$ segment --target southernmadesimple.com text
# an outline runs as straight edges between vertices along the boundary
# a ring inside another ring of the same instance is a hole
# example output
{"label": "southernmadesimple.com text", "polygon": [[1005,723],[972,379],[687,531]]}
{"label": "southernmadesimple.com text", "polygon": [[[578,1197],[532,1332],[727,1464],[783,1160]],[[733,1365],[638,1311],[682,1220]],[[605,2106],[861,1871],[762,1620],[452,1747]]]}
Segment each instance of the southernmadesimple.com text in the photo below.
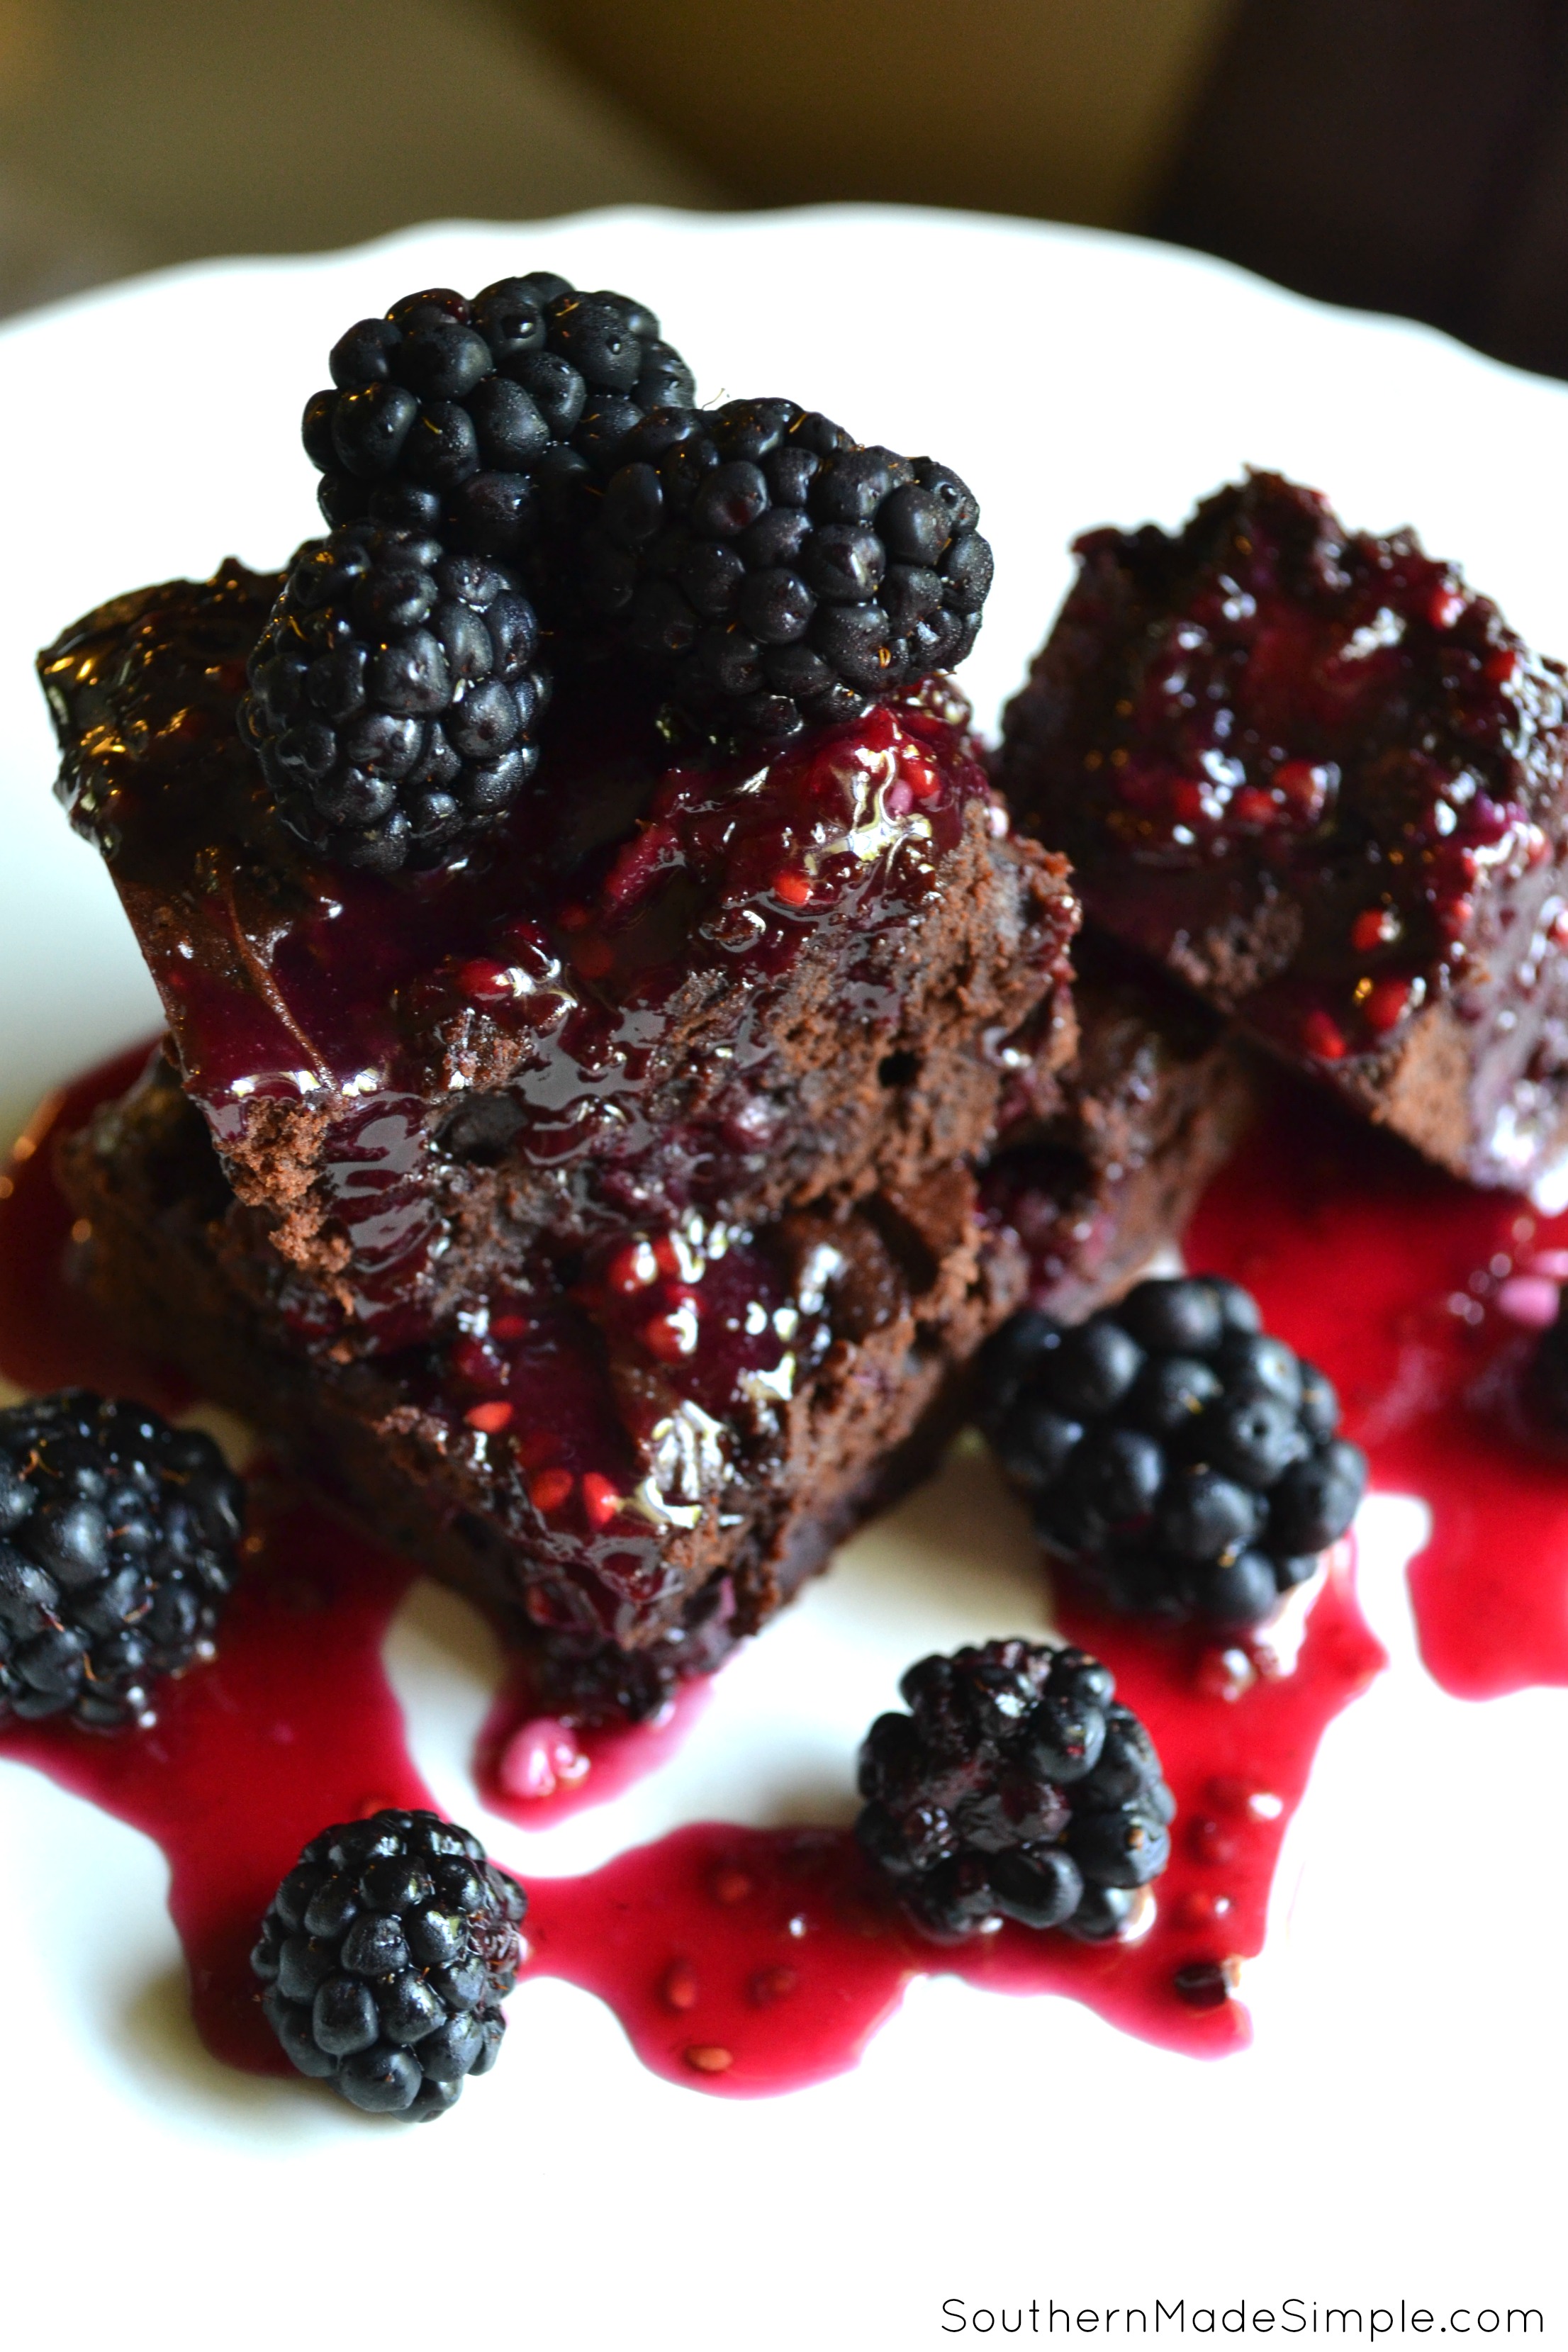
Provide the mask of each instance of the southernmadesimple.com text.
{"label": "southernmadesimple.com text", "polygon": [[1293,2295],[1272,2304],[1192,2304],[1185,2298],[1135,2306],[1065,2306],[1052,2302],[991,2305],[952,2295],[942,2303],[942,2329],[948,2334],[1146,2336],[1155,2334],[1213,2336],[1275,2333],[1357,2338],[1368,2342],[1390,2336],[1444,2334],[1492,2336],[1544,2334],[1544,2318],[1540,2308],[1488,2305],[1435,2308],[1404,2300],[1386,2305],[1329,2304]]}

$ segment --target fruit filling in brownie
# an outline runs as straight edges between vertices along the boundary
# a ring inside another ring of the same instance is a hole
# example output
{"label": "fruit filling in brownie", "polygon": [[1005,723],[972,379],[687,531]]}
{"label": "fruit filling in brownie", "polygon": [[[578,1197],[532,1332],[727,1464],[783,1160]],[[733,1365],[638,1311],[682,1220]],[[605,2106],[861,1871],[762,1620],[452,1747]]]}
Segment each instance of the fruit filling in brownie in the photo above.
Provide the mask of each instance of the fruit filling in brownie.
{"label": "fruit filling in brownie", "polygon": [[1181,531],[1098,530],[1079,541],[1079,574],[1026,686],[1009,709],[999,774],[1020,824],[1068,853],[1090,922],[1148,957],[1439,1162],[1478,1183],[1555,1184],[1568,1149],[1568,835],[1567,730],[1563,668],[1534,656],[1451,566],[1428,558],[1409,532],[1384,539],[1347,531],[1317,495],[1266,473],[1206,499]]}

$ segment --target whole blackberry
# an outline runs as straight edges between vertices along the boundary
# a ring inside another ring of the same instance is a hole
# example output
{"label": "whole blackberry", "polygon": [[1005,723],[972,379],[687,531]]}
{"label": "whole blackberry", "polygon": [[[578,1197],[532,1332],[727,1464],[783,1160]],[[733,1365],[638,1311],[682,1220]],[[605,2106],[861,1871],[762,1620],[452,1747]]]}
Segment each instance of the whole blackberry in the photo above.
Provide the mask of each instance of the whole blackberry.
{"label": "whole blackberry", "polygon": [[710,413],[670,405],[630,432],[574,557],[587,609],[618,626],[668,677],[676,703],[710,732],[784,739],[807,724],[857,717],[871,700],[959,663],[973,646],[993,574],[991,550],[977,530],[978,505],[960,478],[933,461],[856,444],[839,426],[784,399],[734,401]]}
{"label": "whole blackberry", "polygon": [[181,1671],[209,1645],[224,1600],[236,1579],[244,1490],[211,1439],[199,1432],[175,1429],[148,1407],[68,1390],[0,1412],[0,1715],[30,1719],[68,1713],[85,1726],[106,1728],[152,1721],[152,1686],[159,1676]]}
{"label": "whole blackberry", "polygon": [[884,1715],[874,1724],[860,1751],[859,1790],[868,1801],[856,1824],[860,1846],[891,1880],[903,1904],[922,1929],[944,1940],[963,1939],[1005,1916],[1034,1928],[1061,1927],[1085,1940],[1112,1937],[1131,1921],[1140,1889],[1166,1867],[1174,1805],[1148,1734],[1132,1712],[1116,1701],[1110,1671],[1080,1650],[1009,1640],[924,1659],[903,1675],[900,1689],[911,1713]]}
{"label": "whole blackberry", "polygon": [[307,404],[302,428],[306,452],[322,475],[318,499],[331,526],[367,518],[392,527],[437,531],[452,548],[520,562],[528,559],[548,518],[595,469],[603,474],[626,434],[653,407],[693,400],[694,383],[683,359],[660,338],[658,319],[637,301],[606,290],[585,294],[550,272],[498,280],[469,301],[449,289],[426,289],[403,298],[382,318],[361,320],[342,337],[330,356],[332,384]]}
{"label": "whole blackberry", "polygon": [[1348,1528],[1366,1486],[1365,1455],[1338,1436],[1339,1402],[1327,1378],[1263,1330],[1251,1296],[1226,1281],[1202,1276],[1145,1280],[1117,1307],[1068,1329],[1034,1309],[1016,1317],[990,1344],[981,1362],[981,1421],[1011,1481],[1031,1498],[1041,1539],[1095,1597],[1125,1612],[1200,1621],[1219,1630],[1243,1630],[1269,1617],[1286,1591],[1311,1577],[1322,1551]]}
{"label": "whole blackberry", "polygon": [[348,525],[300,549],[247,668],[250,689],[240,709],[240,728],[254,747],[284,822],[310,845],[339,863],[384,874],[450,861],[503,820],[537,763],[536,724],[548,693],[533,609],[508,569],[481,557],[449,553],[432,537],[361,523]]}
{"label": "whole blackberry", "polygon": [[344,2098],[363,2111],[424,2121],[456,2104],[465,2077],[492,2067],[506,2024],[498,2003],[514,1986],[522,1958],[518,1928],[528,1906],[523,1889],[489,1861],[476,1837],[428,1812],[384,1810],[364,1820],[331,1826],[310,1842],[273,1897],[250,1959],[264,1986],[262,2008],[291,2063],[305,2075],[330,2081]]}

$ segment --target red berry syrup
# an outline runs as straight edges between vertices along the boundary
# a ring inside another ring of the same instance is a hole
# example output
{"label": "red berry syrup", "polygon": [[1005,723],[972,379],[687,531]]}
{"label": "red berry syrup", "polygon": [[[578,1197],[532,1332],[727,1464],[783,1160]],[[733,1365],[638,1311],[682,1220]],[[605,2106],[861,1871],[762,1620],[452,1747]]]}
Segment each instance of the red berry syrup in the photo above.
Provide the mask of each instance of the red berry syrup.
{"label": "red berry syrup", "polygon": [[531,1691],[529,1664],[521,1660],[498,1696],[480,1732],[475,1757],[475,1777],[486,1805],[529,1829],[544,1829],[574,1812],[604,1803],[666,1764],[693,1729],[705,1710],[712,1685],[707,1677],[682,1681],[656,1717],[639,1723],[572,1724],[542,1712]]}
{"label": "red berry syrup", "polygon": [[[996,1990],[1068,1993],[1129,2032],[1195,2055],[1220,2055],[1246,2042],[1249,2020],[1236,1993],[1239,1963],[1260,1949],[1279,1846],[1323,1729],[1384,1663],[1356,1609],[1346,1546],[1340,1549],[1310,1613],[1300,1651],[1207,1647],[1200,1638],[1071,1617],[1067,1629],[1112,1664],[1121,1694],[1150,1727],[1179,1805],[1173,1856],[1140,1939],[1100,1948],[1008,1927],[961,1948],[935,1947],[908,1927],[846,1832],[691,1824],[578,1879],[530,1879],[529,1971],[577,1983],[611,2005],[645,2064],[694,2088],[750,2096],[797,2087],[847,2067],[916,1974],[952,1972]],[[263,1475],[254,1479],[247,1569],[223,1623],[217,1657],[160,1688],[156,1725],[140,1735],[99,1736],[61,1722],[5,1726],[0,1748],[154,1837],[171,1864],[171,1908],[188,1958],[196,2024],[211,2050],[235,2064],[288,2071],[260,2017],[247,1958],[268,1895],[304,1843],[328,1822],[392,1804],[427,1804],[382,1658],[388,1625],[415,1572]],[[116,1344],[62,1276],[71,1222],[50,1175],[49,1142],[127,1085],[138,1059],[130,1055],[83,1080],[39,1116],[0,1187],[0,1370],[30,1386],[117,1386],[173,1408],[182,1401],[164,1372]],[[531,1726],[564,1803],[580,1782],[570,1750]],[[658,1727],[620,1737],[633,1760],[662,1754]],[[506,1742],[485,1770],[490,1787],[501,1777]]]}
{"label": "red berry syrup", "polygon": [[1432,1537],[1410,1566],[1410,1586],[1423,1661],[1445,1690],[1466,1698],[1489,1697],[1533,1685],[1568,1684],[1568,1467],[1543,1448],[1522,1403],[1522,1379],[1540,1326],[1555,1312],[1557,1283],[1568,1275],[1568,1216],[1543,1218],[1517,1194],[1475,1191],[1424,1164],[1396,1140],[1293,1091],[1210,1186],[1184,1243],[1188,1264],[1237,1278],[1258,1297],[1266,1325],[1326,1371],[1341,1391],[1347,1434],[1367,1449],[1376,1488],[1422,1496],[1433,1513]]}

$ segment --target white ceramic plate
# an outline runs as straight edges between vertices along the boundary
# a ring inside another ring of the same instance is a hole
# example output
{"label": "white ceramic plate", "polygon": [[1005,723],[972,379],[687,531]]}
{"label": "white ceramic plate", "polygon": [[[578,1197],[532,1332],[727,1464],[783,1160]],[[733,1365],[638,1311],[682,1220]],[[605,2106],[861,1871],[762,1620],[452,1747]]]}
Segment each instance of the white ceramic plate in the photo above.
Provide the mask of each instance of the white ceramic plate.
{"label": "white ceramic plate", "polygon": [[[920,1982],[856,2074],[772,2103],[720,2102],[647,2075],[592,1998],[548,1980],[519,1994],[501,2069],[435,2130],[373,2131],[302,2087],[234,2075],[206,2059],[185,2020],[157,1851],[22,1768],[0,1761],[0,2091],[6,2118],[0,2217],[8,2340],[239,2347],[420,2338],[460,2295],[464,2337],[544,2346],[912,2346],[962,2339],[949,2297],[994,2313],[1169,2305],[1301,2305],[1303,2333],[1329,2333],[1328,2305],[1429,2305],[1438,2332],[1456,2311],[1554,2305],[1563,2061],[1562,1957],[1568,1903],[1555,1836],[1568,1695],[1552,1691],[1468,1707],[1437,1693],[1415,1662],[1400,1574],[1420,1509],[1383,1500],[1363,1513],[1363,1599],[1394,1666],[1331,1729],[1286,1850],[1269,1948],[1245,1985],[1258,2031],[1249,2054],[1204,2066],[1131,2042],[1066,2000],[990,1999],[952,1980]],[[5,553],[0,558],[0,1109],[13,1127],[43,1087],[156,1024],[155,1002],[104,874],[48,798],[53,752],[31,655],[77,613],[130,584],[210,568],[226,550],[271,565],[313,526],[312,480],[294,427],[338,332],[410,289],[544,265],[651,301],[713,395],[784,391],[894,446],[937,451],[973,482],[997,552],[998,583],[969,683],[988,725],[1044,632],[1068,575],[1068,540],[1096,521],[1171,521],[1248,460],[1323,486],[1351,521],[1384,530],[1410,520],[1548,650],[1568,648],[1568,391],[1492,366],[1425,330],[1324,310],[1212,262],[1110,236],[932,214],[837,211],[731,218],[623,213],[522,228],[439,226],[326,259],[201,266],[106,291],[0,332]],[[532,1838],[482,1812],[465,1760],[499,1669],[488,1635],[453,1598],[421,1587],[395,1629],[391,1659],[419,1761],[441,1801],[521,1872],[575,1870],[686,1819],[846,1819],[852,1748],[906,1663],[928,1648],[1042,1624],[1039,1584],[1021,1523],[973,1458],[849,1547],[830,1578],[728,1671],[684,1752],[619,1801]]]}

